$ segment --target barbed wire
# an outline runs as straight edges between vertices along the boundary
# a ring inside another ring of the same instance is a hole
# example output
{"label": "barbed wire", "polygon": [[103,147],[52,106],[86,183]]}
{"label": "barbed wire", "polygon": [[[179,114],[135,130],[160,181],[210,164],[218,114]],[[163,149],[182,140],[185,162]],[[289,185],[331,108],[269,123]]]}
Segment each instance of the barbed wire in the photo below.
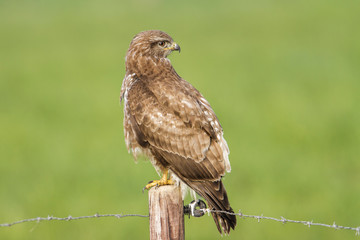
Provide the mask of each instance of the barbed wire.
{"label": "barbed wire", "polygon": [[[283,223],[283,224],[288,223],[296,223],[305,225],[309,227],[314,226],[318,226],[336,229],[341,229],[355,231],[355,235],[358,236],[360,235],[360,227],[351,227],[338,225],[334,222],[333,224],[329,224],[319,223],[311,221],[297,220],[293,220],[282,217],[278,218],[272,217],[268,217],[261,215],[251,215],[243,214],[239,209],[238,213],[223,211],[219,210],[205,209],[199,209],[202,211],[209,214],[213,212],[214,213],[223,213],[238,216],[243,219],[247,218],[251,218],[256,219],[259,223],[261,219],[262,220],[270,220]],[[114,217],[118,219],[128,217],[137,217],[146,218],[150,215],[132,214],[100,214],[96,213],[96,214],[88,216],[73,217],[70,215],[66,217],[61,218],[52,216],[45,217],[41,217],[26,219],[21,220],[10,223],[6,223],[0,224],[0,227],[10,227],[17,224],[28,222],[32,222],[51,221],[55,220],[62,221],[70,221],[75,220],[95,218]]]}
{"label": "barbed wire", "polygon": [[313,220],[309,221],[301,220],[293,220],[285,218],[281,216],[280,218],[271,217],[267,217],[262,215],[258,216],[259,215],[251,215],[243,214],[239,209],[239,213],[235,213],[224,211],[219,210],[203,209],[203,211],[209,213],[213,212],[224,213],[231,215],[235,215],[240,217],[241,218],[252,218],[257,219],[258,222],[263,219],[268,220],[276,221],[278,222],[282,222],[283,224],[288,223],[296,223],[305,225],[309,227],[314,226],[319,226],[331,228],[335,229],[339,229],[350,230],[355,231],[355,235],[358,236],[360,235],[360,226],[356,227],[352,227],[337,225],[334,221],[332,225],[321,223],[313,222]]}
{"label": "barbed wire", "polygon": [[17,224],[28,222],[33,222],[50,221],[54,220],[63,221],[67,221],[83,219],[95,218],[114,217],[120,219],[120,218],[131,217],[149,217],[149,215],[131,214],[100,214],[96,213],[96,214],[89,216],[72,217],[71,214],[70,216],[61,218],[52,216],[45,217],[41,217],[26,219],[21,220],[10,223],[8,223],[0,224],[0,227],[10,227]]}

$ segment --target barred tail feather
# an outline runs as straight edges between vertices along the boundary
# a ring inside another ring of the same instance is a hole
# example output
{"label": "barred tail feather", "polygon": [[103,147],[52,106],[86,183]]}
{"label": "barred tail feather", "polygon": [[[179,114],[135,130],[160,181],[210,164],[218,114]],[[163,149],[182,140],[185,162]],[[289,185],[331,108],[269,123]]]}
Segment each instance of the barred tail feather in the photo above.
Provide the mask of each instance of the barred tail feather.
{"label": "barred tail feather", "polygon": [[[210,209],[224,211],[233,213],[233,209],[230,206],[225,188],[221,180],[213,182],[208,181],[206,182],[187,182],[187,184],[206,200],[208,204]],[[212,215],[219,232],[222,233],[222,230],[225,234],[229,234],[230,230],[235,228],[236,224],[236,216],[224,213],[212,212]]]}

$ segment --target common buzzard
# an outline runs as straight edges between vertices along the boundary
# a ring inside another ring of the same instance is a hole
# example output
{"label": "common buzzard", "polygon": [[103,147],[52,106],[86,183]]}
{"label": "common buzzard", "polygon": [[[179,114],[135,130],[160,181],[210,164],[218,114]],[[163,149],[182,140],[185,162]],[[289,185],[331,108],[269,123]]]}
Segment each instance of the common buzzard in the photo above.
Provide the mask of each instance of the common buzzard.
{"label": "common buzzard", "polygon": [[[204,198],[211,209],[232,212],[224,185],[221,180],[226,171],[230,172],[231,168],[228,156],[229,150],[223,135],[223,131],[218,119],[208,102],[197,89],[178,75],[167,57],[172,51],[180,51],[179,45],[167,34],[161,31],[145,31],[136,35],[131,42],[126,55],[126,74],[122,84],[120,100],[124,99],[124,130],[126,145],[135,158],[140,154],[146,155],[151,161],[157,171],[162,173],[162,178],[147,185],[146,188],[176,183],[186,185]],[[236,226],[236,216],[225,213],[211,212],[220,234],[222,230],[227,234]]]}

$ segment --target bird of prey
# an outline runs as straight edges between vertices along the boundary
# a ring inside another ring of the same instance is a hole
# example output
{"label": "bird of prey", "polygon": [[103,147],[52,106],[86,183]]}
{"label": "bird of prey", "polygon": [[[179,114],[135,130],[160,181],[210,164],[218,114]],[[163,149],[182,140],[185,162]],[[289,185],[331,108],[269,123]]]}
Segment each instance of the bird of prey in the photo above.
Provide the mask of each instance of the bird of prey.
{"label": "bird of prey", "polygon": [[[138,155],[142,154],[148,157],[158,172],[163,174],[161,179],[149,183],[145,188],[149,189],[154,186],[178,183],[185,184],[205,199],[211,209],[233,213],[222,179],[226,172],[230,172],[231,168],[228,156],[229,150],[223,135],[223,131],[218,119],[208,102],[197,89],[178,75],[167,56],[173,51],[180,51],[180,46],[166,33],[156,30],[141,32],[134,37],[131,42],[125,58],[126,72],[122,85],[120,96],[120,101],[124,100],[124,129],[125,141],[128,149],[136,159]],[[236,216],[222,212],[211,212],[220,233],[228,234],[236,225]]]}

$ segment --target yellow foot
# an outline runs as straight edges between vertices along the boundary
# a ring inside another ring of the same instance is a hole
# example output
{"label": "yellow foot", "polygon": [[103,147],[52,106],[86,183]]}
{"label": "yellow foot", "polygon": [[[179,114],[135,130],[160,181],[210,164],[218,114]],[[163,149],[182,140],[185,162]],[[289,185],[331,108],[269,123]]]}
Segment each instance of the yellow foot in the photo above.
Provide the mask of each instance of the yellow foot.
{"label": "yellow foot", "polygon": [[163,174],[160,180],[157,180],[151,181],[143,188],[143,192],[146,188],[148,190],[153,187],[157,187],[165,185],[173,185],[174,183],[175,182],[171,179],[168,179],[168,170],[166,169],[162,171],[162,175]]}
{"label": "yellow foot", "polygon": [[167,178],[165,181],[161,179],[162,180],[158,180],[150,181],[145,187],[145,189],[149,190],[151,188],[155,186],[157,187],[165,185],[173,185],[174,183],[174,181],[170,179],[168,180]]}

